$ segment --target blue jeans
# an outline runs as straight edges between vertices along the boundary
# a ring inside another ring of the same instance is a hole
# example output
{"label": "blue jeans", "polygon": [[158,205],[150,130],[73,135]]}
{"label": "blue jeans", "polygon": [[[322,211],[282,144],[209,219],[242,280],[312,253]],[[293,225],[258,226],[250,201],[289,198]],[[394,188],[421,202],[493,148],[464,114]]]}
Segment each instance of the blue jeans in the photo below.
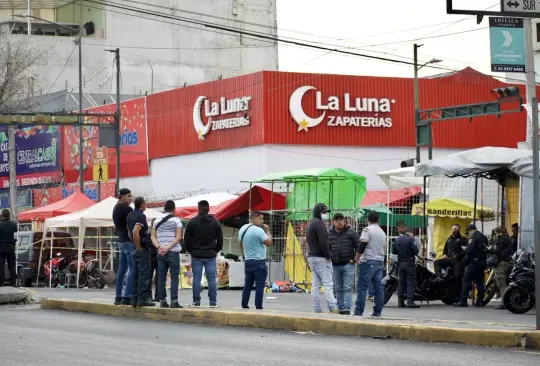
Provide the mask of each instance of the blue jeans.
{"label": "blue jeans", "polygon": [[352,302],[352,287],[354,280],[355,275],[354,270],[354,264],[346,264],[344,265],[337,265],[333,266],[333,276],[338,308],[341,311],[350,311]]}
{"label": "blue jeans", "polygon": [[119,252],[118,259],[119,263],[118,268],[116,279],[116,297],[122,297],[122,290],[124,278],[127,274],[126,285],[124,291],[124,297],[131,297],[132,267],[132,254],[135,249],[134,243],[129,242],[118,242],[117,245]]}
{"label": "blue jeans", "polygon": [[324,293],[327,305],[330,311],[336,310],[337,306],[333,291],[333,278],[332,263],[325,258],[319,257],[308,257],[308,262],[312,276],[312,287],[311,291],[312,301],[315,312],[322,312],[320,301],[320,291],[321,283],[324,288]]}
{"label": "blue jeans", "polygon": [[169,251],[164,255],[159,255],[159,253],[157,257],[158,273],[158,299],[162,301],[166,301],[166,281],[167,273],[170,268],[171,283],[170,292],[170,296],[171,302],[177,301],[178,299],[179,276],[180,268],[180,253],[178,252]]}
{"label": "blue jeans", "polygon": [[193,289],[193,303],[200,305],[201,299],[200,295],[201,291],[202,272],[204,268],[208,284],[208,288],[210,305],[217,305],[217,281],[216,277],[217,269],[217,263],[216,258],[198,258],[192,257],[191,264],[192,264],[193,280],[192,291]]}
{"label": "blue jeans", "polygon": [[369,260],[369,261],[360,263],[358,266],[357,291],[356,305],[354,314],[362,316],[364,312],[368,287],[371,282],[373,286],[374,300],[373,316],[380,316],[384,305],[384,294],[382,280],[384,262],[380,261]]}
{"label": "blue jeans", "polygon": [[132,275],[132,297],[138,297],[139,302],[141,301],[150,300],[150,294],[148,290],[148,285],[150,278],[150,269],[151,255],[150,251],[144,249],[134,251],[132,255],[133,268]]}
{"label": "blue jeans", "polygon": [[374,283],[370,282],[368,288],[368,296],[370,297],[374,297],[373,284]]}
{"label": "blue jeans", "polygon": [[242,294],[242,301],[241,303],[242,307],[247,308],[249,303],[250,296],[254,283],[255,285],[255,305],[257,309],[263,309],[264,288],[268,272],[267,266],[265,260],[246,260],[244,264],[245,276],[245,282]]}

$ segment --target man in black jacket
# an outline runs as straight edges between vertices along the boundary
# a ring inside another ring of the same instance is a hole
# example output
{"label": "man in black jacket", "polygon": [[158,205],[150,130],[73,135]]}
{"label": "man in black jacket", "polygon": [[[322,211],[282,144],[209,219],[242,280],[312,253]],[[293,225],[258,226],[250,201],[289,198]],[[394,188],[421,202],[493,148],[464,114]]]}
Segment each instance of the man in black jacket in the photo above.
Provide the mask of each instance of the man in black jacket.
{"label": "man in black jacket", "polygon": [[8,268],[10,275],[9,281],[11,286],[16,288],[17,282],[16,259],[15,248],[16,241],[15,234],[18,230],[17,224],[10,219],[10,211],[6,209],[3,209],[1,214],[0,229],[0,287],[4,287],[5,273],[5,262],[7,259]]}
{"label": "man in black jacket", "polygon": [[328,218],[329,211],[324,203],[317,203],[314,208],[312,218],[309,222],[306,229],[306,239],[308,246],[308,262],[312,276],[312,289],[311,293],[314,310],[318,313],[322,312],[320,301],[320,291],[321,283],[324,288],[325,297],[330,312],[335,313],[339,313],[333,291],[333,272],[328,237],[325,222]]}
{"label": "man in black jacket", "polygon": [[[496,255],[497,259],[497,263],[494,267],[494,274],[495,280],[499,289],[499,294],[502,296],[508,285],[508,277],[512,260],[512,256],[513,252],[512,243],[505,228],[503,227],[496,227],[495,230],[496,241],[494,246],[489,247],[489,252]],[[502,301],[499,305],[494,308],[497,310],[502,310],[507,309]]]}
{"label": "man in black jacket", "polygon": [[220,223],[209,213],[210,209],[208,201],[203,200],[198,203],[198,215],[194,218],[190,220],[185,229],[184,242],[187,252],[191,254],[191,260],[193,276],[193,301],[192,306],[200,306],[201,299],[200,295],[201,291],[202,272],[204,267],[208,284],[210,307],[217,307],[217,262],[216,258],[223,246],[223,235]]}
{"label": "man in black jacket", "polygon": [[337,304],[340,314],[349,315],[352,303],[352,287],[355,277],[354,268],[355,270],[354,261],[356,252],[360,244],[360,237],[356,232],[346,225],[344,216],[340,213],[336,213],[333,218],[333,224],[328,233],[329,245],[333,269],[333,273],[334,285],[336,290]]}
{"label": "man in black jacket", "polygon": [[469,240],[468,245],[465,251],[465,256],[463,261],[463,265],[466,266],[462,283],[462,291],[460,301],[453,305],[457,307],[467,307],[467,301],[472,283],[475,282],[478,292],[474,306],[482,308],[485,289],[484,284],[484,272],[486,268],[486,255],[485,248],[487,248],[488,241],[487,237],[480,232],[478,232],[476,226],[472,224],[467,226],[466,231],[469,236]]}
{"label": "man in black jacket", "polygon": [[443,257],[434,261],[435,274],[439,277],[435,281],[442,281],[442,268],[452,268],[454,279],[459,280],[461,275],[462,266],[462,262],[465,252],[463,248],[467,246],[467,241],[460,233],[460,224],[456,224],[452,226],[452,232],[450,237],[448,237],[445,243],[443,251]]}
{"label": "man in black jacket", "polygon": [[[393,254],[398,256],[398,275],[399,279],[398,298],[398,306],[401,308],[419,308],[419,306],[414,303],[414,297],[416,285],[416,256],[419,251],[419,249],[414,240],[414,230],[411,230],[406,233],[396,238],[392,251]],[[405,305],[405,296],[407,299],[407,305]]]}

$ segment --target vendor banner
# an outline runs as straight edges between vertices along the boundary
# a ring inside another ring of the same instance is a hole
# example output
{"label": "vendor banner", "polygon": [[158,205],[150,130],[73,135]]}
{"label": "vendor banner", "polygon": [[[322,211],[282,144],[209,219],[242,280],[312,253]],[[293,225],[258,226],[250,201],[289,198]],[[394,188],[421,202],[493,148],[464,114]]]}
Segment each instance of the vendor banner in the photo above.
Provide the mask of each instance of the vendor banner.
{"label": "vendor banner", "polygon": [[[32,190],[29,189],[25,190],[19,190],[17,193],[17,207],[18,213],[32,208]],[[6,192],[0,192],[0,210],[5,208],[9,209],[11,208],[10,201],[10,191]]]}
{"label": "vendor banner", "polygon": [[[147,141],[146,97],[121,102],[120,141],[120,174],[121,178],[144,176],[149,175],[149,165]],[[79,175],[79,138],[80,128],[71,126],[63,126],[63,141],[64,145],[63,160],[65,181],[69,183],[77,182]],[[92,163],[92,152],[94,148],[99,146],[97,126],[85,126],[82,131],[83,137],[83,162],[84,180],[89,181],[93,180]],[[116,152],[115,148],[108,148],[108,165],[109,179],[114,179],[116,171]],[[116,104],[111,104],[84,110],[85,113],[115,114]],[[85,117],[84,122],[89,123],[114,123],[113,117]]]}
{"label": "vendor banner", "polygon": [[[228,287],[229,283],[229,261],[218,257],[217,262],[217,284],[218,288],[224,288]],[[179,289],[188,289],[192,288],[193,284],[193,275],[192,268],[190,263],[186,263],[181,265],[179,277]],[[166,284],[166,288],[169,289],[171,280],[170,271],[167,274]],[[208,285],[206,279],[203,268],[203,279],[201,282],[202,287],[207,287]]]}

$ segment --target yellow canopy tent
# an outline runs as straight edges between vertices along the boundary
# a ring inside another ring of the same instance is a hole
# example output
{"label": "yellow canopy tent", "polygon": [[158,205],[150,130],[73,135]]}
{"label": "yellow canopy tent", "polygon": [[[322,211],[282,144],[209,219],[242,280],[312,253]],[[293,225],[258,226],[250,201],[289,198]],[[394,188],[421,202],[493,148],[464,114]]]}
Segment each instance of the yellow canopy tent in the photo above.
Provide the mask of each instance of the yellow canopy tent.
{"label": "yellow canopy tent", "polygon": [[[444,245],[451,231],[451,227],[455,224],[459,224],[463,229],[475,218],[481,221],[494,220],[494,214],[492,210],[483,206],[477,205],[476,210],[476,215],[474,215],[474,203],[469,201],[446,198],[439,198],[425,203],[425,207],[427,212],[427,216],[435,218],[432,246],[437,258],[441,257],[443,253]],[[413,205],[411,215],[424,216],[424,203],[421,203]]]}

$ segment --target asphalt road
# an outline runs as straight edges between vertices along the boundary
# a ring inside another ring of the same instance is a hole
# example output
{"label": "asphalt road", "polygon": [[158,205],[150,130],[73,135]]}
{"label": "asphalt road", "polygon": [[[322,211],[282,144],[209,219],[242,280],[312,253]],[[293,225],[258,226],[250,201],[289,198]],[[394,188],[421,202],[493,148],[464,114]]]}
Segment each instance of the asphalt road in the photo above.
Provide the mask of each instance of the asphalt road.
{"label": "asphalt road", "polygon": [[[501,302],[495,301],[491,302],[486,308],[456,308],[437,302],[428,305],[424,303],[420,309],[398,309],[397,304],[397,298],[395,295],[383,310],[383,317],[398,318],[409,318],[429,320],[447,320],[452,321],[497,324],[505,324],[535,326],[535,310],[523,315],[512,314],[508,311],[494,310],[495,306]],[[264,305],[265,310],[278,310],[286,312],[312,312],[310,294],[280,293],[265,294]],[[91,289],[56,289],[40,288],[36,290],[38,295],[50,298],[66,298],[82,300],[87,299],[104,299],[112,302],[114,298],[114,289],[99,290]],[[241,290],[219,290],[218,295],[218,301],[222,307],[240,308]],[[180,290],[179,298],[181,303],[188,305],[191,301],[191,290]],[[208,305],[207,291],[205,290],[202,296],[202,305]],[[368,303],[366,308],[368,312],[372,309],[372,304]],[[255,295],[252,292],[251,303]]]}
{"label": "asphalt road", "polygon": [[6,366],[27,365],[139,365],[162,364],[185,365],[311,365],[415,365],[467,365],[476,364],[491,365],[540,365],[540,354],[516,350],[483,348],[455,345],[418,343],[392,340],[377,340],[368,338],[336,337],[238,328],[202,326],[100,316],[89,314],[41,310],[36,306],[1,306],[0,311],[0,343],[2,347],[1,364]]}

